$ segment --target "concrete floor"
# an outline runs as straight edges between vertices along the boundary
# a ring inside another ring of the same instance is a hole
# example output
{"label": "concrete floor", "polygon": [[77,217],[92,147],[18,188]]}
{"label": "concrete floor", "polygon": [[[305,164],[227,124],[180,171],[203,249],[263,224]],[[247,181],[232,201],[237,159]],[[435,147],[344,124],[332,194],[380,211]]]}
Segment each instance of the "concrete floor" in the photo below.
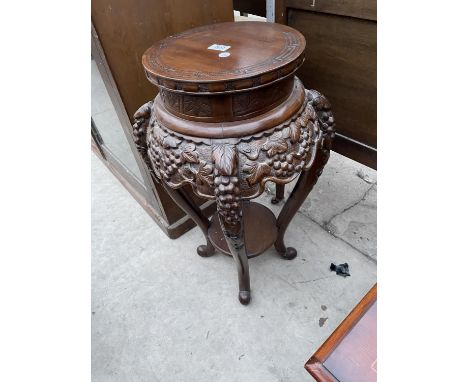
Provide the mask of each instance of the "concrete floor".
{"label": "concrete floor", "polygon": [[[329,163],[301,211],[293,220],[286,235],[286,244],[296,246],[298,257],[291,261],[281,260],[273,249],[250,261],[252,292],[252,300],[249,306],[242,306],[237,299],[237,277],[234,262],[230,257],[219,254],[207,259],[197,256],[196,247],[204,241],[200,230],[195,228],[177,240],[169,240],[158,227],[97,158],[92,154],[92,378],[93,382],[170,381],[194,381],[293,382],[313,380],[303,368],[304,363],[344,318],[376,281],[376,172],[332,152]],[[349,262],[351,277],[343,278],[335,275],[328,269],[331,262]],[[270,206],[277,213],[280,207],[269,205],[269,195],[265,194],[258,201]]]}

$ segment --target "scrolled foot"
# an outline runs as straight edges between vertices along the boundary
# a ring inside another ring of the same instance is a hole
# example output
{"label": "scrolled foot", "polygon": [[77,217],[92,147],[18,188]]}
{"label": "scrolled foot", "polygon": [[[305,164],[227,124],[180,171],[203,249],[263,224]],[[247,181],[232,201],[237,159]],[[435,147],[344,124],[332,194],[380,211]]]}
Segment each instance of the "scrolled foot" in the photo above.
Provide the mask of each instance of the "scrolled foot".
{"label": "scrolled foot", "polygon": [[201,245],[197,247],[197,254],[202,257],[208,257],[212,256],[215,252],[215,251],[214,247],[210,244],[211,245]]}
{"label": "scrolled foot", "polygon": [[239,291],[239,295],[238,296],[241,303],[241,304],[246,305],[251,301],[251,292],[249,291]]}
{"label": "scrolled foot", "polygon": [[287,260],[291,260],[295,258],[297,256],[297,252],[295,248],[291,247],[287,247],[286,251],[285,253],[281,253],[282,258]]}

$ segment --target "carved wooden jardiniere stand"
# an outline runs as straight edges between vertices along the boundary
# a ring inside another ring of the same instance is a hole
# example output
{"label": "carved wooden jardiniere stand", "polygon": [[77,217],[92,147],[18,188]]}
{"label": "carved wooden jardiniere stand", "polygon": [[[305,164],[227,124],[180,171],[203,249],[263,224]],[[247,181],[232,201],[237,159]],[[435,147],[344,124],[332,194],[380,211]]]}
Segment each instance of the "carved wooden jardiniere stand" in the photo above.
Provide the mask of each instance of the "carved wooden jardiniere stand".
{"label": "carved wooden jardiniere stand", "polygon": [[[197,251],[200,256],[210,256],[217,250],[233,257],[237,266],[239,282],[239,301],[245,305],[251,300],[248,258],[257,256],[273,245],[284,259],[294,259],[297,250],[284,244],[284,234],[290,222],[318,179],[328,159],[331,142],[334,134],[334,122],[328,101],[319,92],[306,90],[294,74],[304,60],[305,39],[298,31],[283,25],[258,22],[216,24],[194,29],[165,39],[149,48],[142,57],[147,79],[159,87],[160,93],[155,99],[142,106],[135,115],[134,135],[137,146],[152,173],[178,205],[196,222],[206,236],[206,244],[198,247]],[[269,209],[250,200],[263,193],[267,181],[276,182],[276,196],[271,202],[277,202],[284,198],[284,185],[298,177],[298,181],[277,219]],[[182,187],[189,184],[198,196],[216,200],[218,212],[210,221],[203,215]]]}

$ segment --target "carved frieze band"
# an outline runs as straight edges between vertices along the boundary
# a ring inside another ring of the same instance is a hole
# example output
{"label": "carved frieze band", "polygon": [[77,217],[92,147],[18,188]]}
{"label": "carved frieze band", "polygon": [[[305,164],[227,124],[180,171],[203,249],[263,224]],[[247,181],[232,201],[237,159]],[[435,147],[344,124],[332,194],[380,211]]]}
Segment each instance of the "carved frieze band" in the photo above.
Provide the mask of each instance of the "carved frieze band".
{"label": "carved frieze band", "polygon": [[[168,110],[177,115],[180,114],[198,118],[199,117],[204,118],[208,117],[221,118],[226,118],[226,110],[228,110],[233,118],[251,115],[252,114],[259,114],[274,107],[285,100],[289,95],[294,86],[298,86],[299,80],[291,78],[291,81],[286,81],[273,87],[269,86],[263,87],[250,91],[228,94],[222,97],[211,97],[174,92],[161,88],[160,93],[163,103]],[[221,102],[225,104],[225,108],[223,108],[221,113],[216,114],[214,105],[211,102]]]}
{"label": "carved frieze band", "polygon": [[302,55],[283,67],[268,73],[240,80],[236,80],[221,82],[197,82],[177,81],[170,79],[159,77],[145,69],[145,75],[150,82],[156,85],[161,89],[166,89],[171,91],[190,93],[225,93],[232,92],[260,87],[266,84],[277,82],[294,74],[304,61],[304,55]]}
{"label": "carved frieze band", "polygon": [[[328,151],[334,134],[334,122],[329,103],[320,93],[312,90],[307,92],[307,98],[301,110],[291,119],[278,126],[252,136],[235,139],[204,139],[180,135],[168,130],[154,119],[154,113],[148,114],[152,107],[152,102],[140,107],[134,129],[135,141],[148,161],[157,177],[164,180],[170,187],[177,188],[190,183],[195,193],[204,198],[216,198],[220,211],[225,211],[224,220],[233,223],[239,219],[239,200],[254,198],[262,193],[267,181],[283,184],[290,182],[301,172],[310,168],[319,150]],[[143,139],[146,130],[146,146]]]}
{"label": "carved frieze band", "polygon": [[198,96],[183,94],[176,93],[162,89],[161,89],[160,93],[164,103],[169,110],[179,113],[199,117],[208,117],[212,116],[212,110],[211,99],[208,97]]}

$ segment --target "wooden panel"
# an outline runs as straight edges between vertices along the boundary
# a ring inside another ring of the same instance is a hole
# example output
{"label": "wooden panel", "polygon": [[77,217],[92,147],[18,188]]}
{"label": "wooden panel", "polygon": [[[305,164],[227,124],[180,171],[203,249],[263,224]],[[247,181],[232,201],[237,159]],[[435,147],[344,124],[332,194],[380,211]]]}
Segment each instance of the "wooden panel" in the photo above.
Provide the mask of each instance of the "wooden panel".
{"label": "wooden panel", "polygon": [[369,309],[356,324],[350,332],[324,362],[324,366],[340,381],[353,382],[375,382],[377,379],[377,345],[376,341],[377,329],[377,302],[374,302]]}
{"label": "wooden panel", "polygon": [[149,100],[154,98],[157,93],[156,87],[150,84],[146,78],[141,63],[141,58],[145,50],[155,42],[168,36],[196,26],[218,22],[233,21],[232,0],[219,0],[215,2],[204,0],[192,0],[188,6],[186,0],[141,0],[137,1],[123,0],[92,0],[92,19],[128,115],[131,121],[134,113],[140,106]]}
{"label": "wooden panel", "polygon": [[366,295],[332,334],[321,346],[305,365],[306,370],[319,382],[376,382],[377,376],[377,285],[374,285]]}
{"label": "wooden panel", "polygon": [[[331,101],[337,125],[337,131],[340,135],[333,149],[340,153],[376,169],[377,128],[376,81],[376,22],[370,20],[311,11],[289,8],[300,2],[288,0],[285,4],[287,15],[287,24],[299,30],[306,38],[306,60],[302,68],[298,71],[298,75],[304,83],[306,87],[316,89],[325,95]],[[346,13],[347,9],[344,5],[341,13]],[[367,1],[369,8],[374,1]],[[321,2],[315,2],[315,8]],[[339,2],[331,2],[337,6]]]}
{"label": "wooden panel", "polygon": [[377,19],[377,5],[376,1],[362,0],[286,0],[285,2],[288,8],[293,8],[308,11],[319,12],[352,17],[376,21]]}
{"label": "wooden panel", "polygon": [[334,151],[339,153],[347,157],[357,161],[367,166],[377,169],[377,150],[372,147],[364,145],[361,143],[344,136],[340,134],[336,134],[332,147]]}
{"label": "wooden panel", "polygon": [[[121,102],[130,121],[132,121],[134,112],[143,104],[155,97],[158,89],[146,79],[141,62],[141,58],[145,50],[155,42],[173,34],[201,25],[233,20],[232,0],[221,0],[213,3],[207,0],[192,0],[189,7],[184,0],[151,1],[147,0],[132,1],[126,0],[92,0],[92,19],[94,28],[93,32],[99,40],[113,81],[112,84],[120,95]],[[173,239],[193,226],[193,223],[173,201],[159,185],[153,184],[153,189],[161,206],[163,222],[167,227],[164,231]],[[193,198],[200,206],[204,201],[192,194]],[[213,213],[214,205],[209,208],[208,213]]]}

